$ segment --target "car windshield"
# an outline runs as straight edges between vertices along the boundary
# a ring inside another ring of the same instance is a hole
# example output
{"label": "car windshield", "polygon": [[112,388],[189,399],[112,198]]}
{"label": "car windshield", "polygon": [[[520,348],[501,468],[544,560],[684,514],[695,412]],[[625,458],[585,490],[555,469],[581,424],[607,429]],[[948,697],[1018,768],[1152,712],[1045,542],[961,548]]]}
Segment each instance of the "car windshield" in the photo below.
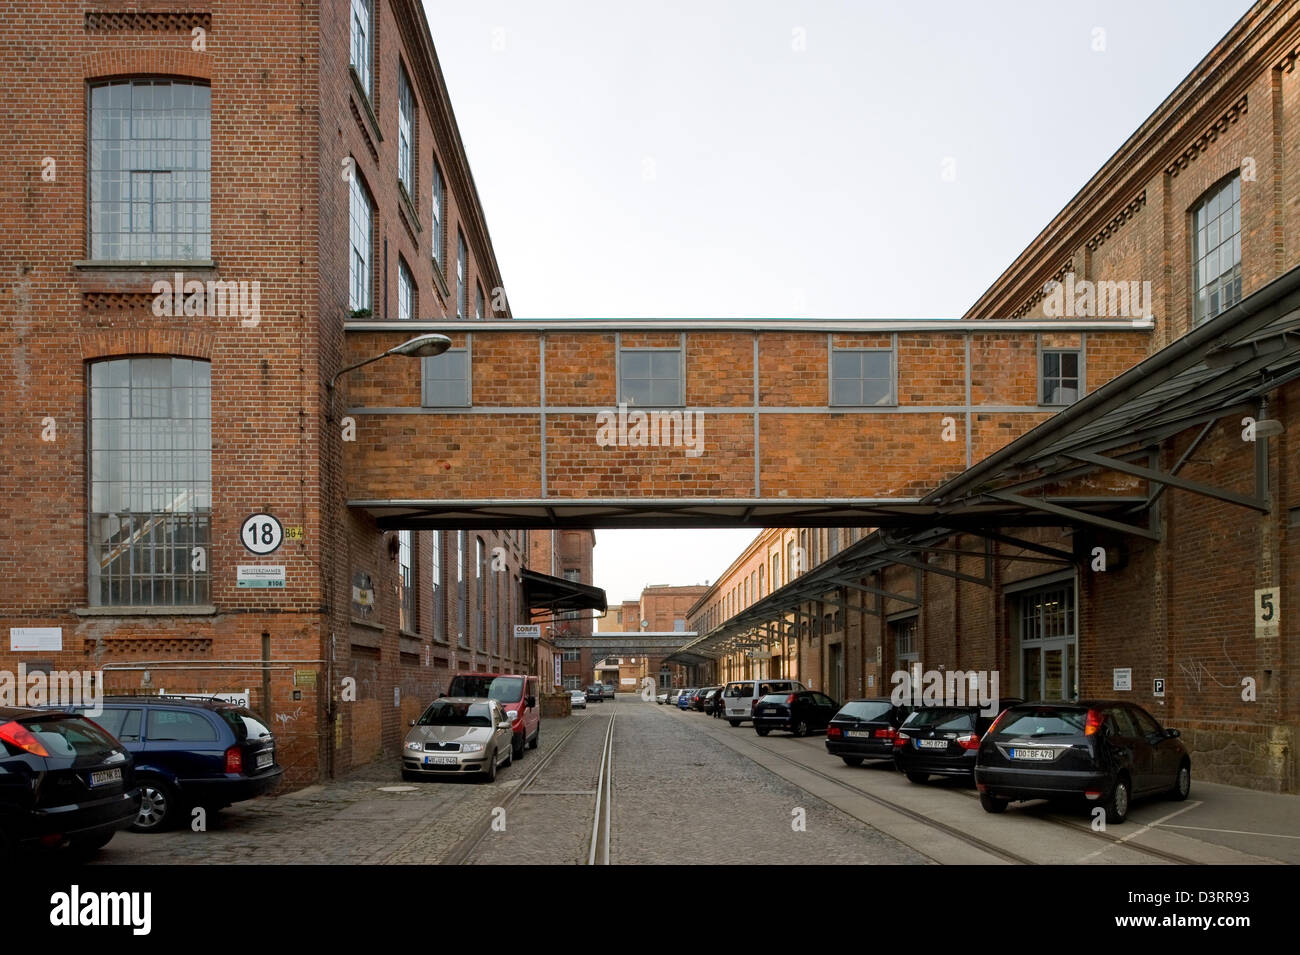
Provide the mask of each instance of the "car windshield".
{"label": "car windshield", "polygon": [[1033,737],[1056,736],[1077,736],[1084,735],[1087,711],[1072,709],[1042,708],[1014,709],[1007,712],[996,727],[996,735]]}
{"label": "car windshield", "polygon": [[845,704],[835,718],[854,718],[865,721],[871,721],[887,719],[893,708],[892,701],[853,701]]}
{"label": "car windshield", "polygon": [[446,700],[439,700],[431,704],[418,721],[419,726],[446,726],[491,727],[491,718],[490,705],[482,702],[461,702]]}
{"label": "car windshield", "polygon": [[918,709],[905,721],[904,728],[921,727],[933,728],[940,731],[970,731],[974,729],[974,719],[976,711],[934,707]]}
{"label": "car windshield", "polygon": [[20,721],[22,726],[33,734],[44,747],[49,756],[58,758],[101,757],[119,749],[118,742],[90,720],[77,717],[62,718],[52,717]]}
{"label": "car windshield", "polygon": [[241,707],[221,707],[216,711],[232,729],[237,739],[243,741],[249,739],[255,740],[273,736],[272,732],[255,714]]}

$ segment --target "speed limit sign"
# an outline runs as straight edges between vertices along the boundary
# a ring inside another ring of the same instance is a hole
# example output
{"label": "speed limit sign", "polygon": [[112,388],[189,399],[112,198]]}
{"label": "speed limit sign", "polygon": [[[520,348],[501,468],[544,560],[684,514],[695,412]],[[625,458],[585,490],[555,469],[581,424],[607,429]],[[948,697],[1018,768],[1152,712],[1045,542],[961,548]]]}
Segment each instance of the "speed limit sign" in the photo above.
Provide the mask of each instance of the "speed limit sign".
{"label": "speed limit sign", "polygon": [[248,517],[243,523],[240,533],[241,542],[247,550],[254,554],[261,555],[271,554],[281,546],[284,536],[283,527],[275,517],[267,514],[255,514]]}

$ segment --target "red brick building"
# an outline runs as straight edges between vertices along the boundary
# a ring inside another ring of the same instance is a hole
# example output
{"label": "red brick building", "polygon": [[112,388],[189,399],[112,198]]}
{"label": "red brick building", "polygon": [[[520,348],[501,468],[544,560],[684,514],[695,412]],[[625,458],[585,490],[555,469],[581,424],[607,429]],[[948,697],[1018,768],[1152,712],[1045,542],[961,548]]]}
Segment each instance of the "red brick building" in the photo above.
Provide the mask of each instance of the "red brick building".
{"label": "red brick building", "polygon": [[[0,4],[0,49],[15,70],[1,110],[9,160],[0,172],[0,302],[10,334],[0,357],[1,402],[0,664],[102,670],[109,691],[251,692],[252,705],[273,721],[289,785],[300,785],[396,751],[406,722],[461,669],[532,669],[536,649],[514,641],[511,624],[528,620],[519,577],[529,555],[522,532],[380,530],[372,516],[345,505],[344,445],[368,440],[369,419],[350,412],[359,391],[381,389],[413,359],[395,356],[332,380],[343,366],[380,353],[345,355],[343,325],[348,318],[509,318],[501,276],[421,4],[412,0],[288,4],[215,1],[187,11],[151,12],[121,0],[94,3]],[[243,540],[245,518],[261,513],[249,540],[282,540],[274,553],[256,553]],[[439,448],[402,448],[407,460]]]}
{"label": "red brick building", "polygon": [[[965,315],[967,321],[1113,315],[1122,293],[1142,294],[1148,282],[1155,321],[1149,362],[1112,382],[1125,368],[1098,369],[1087,332],[1002,343],[1007,363],[1019,362],[1028,346],[1036,373],[1019,379],[1030,401],[1068,406],[1046,424],[932,490],[934,535],[891,531],[854,541],[854,530],[771,529],[745,551],[692,610],[690,628],[703,634],[700,645],[720,649],[720,679],[762,673],[794,676],[837,697],[889,695],[892,673],[918,663],[926,670],[998,671],[1002,695],[1047,698],[1119,697],[1136,701],[1184,734],[1197,777],[1273,790],[1300,791],[1297,616],[1276,609],[1299,601],[1300,386],[1289,367],[1296,352],[1268,330],[1295,326],[1300,255],[1300,3],[1257,3],[1104,165]],[[1103,495],[1127,495],[1133,502],[1117,521],[1088,510]],[[950,529],[983,506],[989,515],[960,534]],[[771,659],[750,660],[741,644],[762,645]],[[1273,422],[1269,438],[1249,429],[1266,418]],[[791,556],[801,548],[808,561],[792,573]],[[1094,458],[1043,455],[1046,446]],[[1005,379],[991,366],[976,385]],[[1076,518],[1052,527],[1053,514]],[[1012,517],[1029,526],[998,525]]]}

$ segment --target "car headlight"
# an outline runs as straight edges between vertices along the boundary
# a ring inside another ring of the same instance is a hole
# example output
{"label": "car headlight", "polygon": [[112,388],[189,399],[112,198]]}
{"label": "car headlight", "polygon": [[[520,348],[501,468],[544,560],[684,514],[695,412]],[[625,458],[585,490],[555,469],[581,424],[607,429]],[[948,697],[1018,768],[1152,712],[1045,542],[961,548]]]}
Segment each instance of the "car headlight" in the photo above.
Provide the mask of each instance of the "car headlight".
{"label": "car headlight", "polygon": [[419,752],[423,751],[424,747],[424,743],[421,741],[406,742],[405,747],[407,750]]}
{"label": "car headlight", "polygon": [[461,746],[461,752],[478,752],[484,749],[484,743],[475,743],[471,742],[469,743],[463,743]]}

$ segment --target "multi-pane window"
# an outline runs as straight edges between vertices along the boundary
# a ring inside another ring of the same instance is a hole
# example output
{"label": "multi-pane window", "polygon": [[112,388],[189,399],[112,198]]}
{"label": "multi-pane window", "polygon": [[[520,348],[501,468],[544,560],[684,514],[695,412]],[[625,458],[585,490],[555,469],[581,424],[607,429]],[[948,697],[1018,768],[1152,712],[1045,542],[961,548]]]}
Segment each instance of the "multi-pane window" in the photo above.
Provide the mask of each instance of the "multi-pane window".
{"label": "multi-pane window", "polygon": [[369,311],[371,307],[372,204],[368,191],[354,170],[350,178],[349,207],[349,307],[354,312]]}
{"label": "multi-pane window", "polygon": [[1081,392],[1080,355],[1079,350],[1045,349],[1041,352],[1040,360],[1041,402],[1046,405],[1065,405],[1073,403],[1079,399]]}
{"label": "multi-pane window", "polygon": [[458,642],[461,647],[468,649],[468,581],[466,571],[467,531],[461,530],[456,533],[457,549],[456,564],[458,595]]}
{"label": "multi-pane window", "polygon": [[864,349],[832,348],[830,360],[830,404],[838,406],[874,406],[895,404],[893,381],[893,352],[887,349]]}
{"label": "multi-pane window", "polygon": [[435,158],[432,170],[432,223],[431,230],[432,258],[442,265],[444,253],[445,188],[444,181],[438,164]]}
{"label": "multi-pane window", "polygon": [[1019,599],[1019,615],[1020,637],[1022,642],[1058,638],[1067,638],[1076,636],[1075,625],[1074,590],[1072,583],[1024,594]]}
{"label": "multi-pane window", "polygon": [[1234,174],[1229,180],[1214,188],[1193,210],[1193,254],[1196,296],[1194,306],[1196,324],[1209,319],[1241,300],[1242,294],[1240,218],[1240,174]]}
{"label": "multi-pane window", "polygon": [[433,599],[433,636],[435,640],[445,640],[445,594],[442,577],[442,557],[443,531],[433,531],[432,535],[431,550],[431,587]]}
{"label": "multi-pane window", "polygon": [[136,80],[96,85],[90,89],[90,143],[89,170],[90,258],[105,261],[208,260],[211,255],[210,195],[210,89],[206,85],[166,80]]}
{"label": "multi-pane window", "polygon": [[351,25],[350,64],[355,71],[366,94],[371,95],[371,0],[351,0]]}
{"label": "multi-pane window", "polygon": [[917,642],[917,616],[911,616],[890,623],[890,628],[893,632],[896,663],[900,665],[917,661],[919,657]]}
{"label": "multi-pane window", "polygon": [[486,589],[489,576],[487,550],[483,538],[476,536],[476,574],[475,589],[477,645],[482,652],[487,650],[487,608]]}
{"label": "multi-pane window", "polygon": [[562,651],[562,657],[564,662],[579,662],[581,651],[577,649],[566,649]]}
{"label": "multi-pane window", "polygon": [[[579,569],[571,569],[564,569],[562,573],[564,579],[571,582],[577,583],[581,583],[581,573]],[[558,614],[559,619],[570,620],[581,618],[580,612],[571,610]]]}
{"label": "multi-pane window", "polygon": [[210,604],[211,474],[211,400],[210,367],[208,362],[168,357],[133,357],[96,362],[90,366],[90,463],[89,602],[95,606],[176,606]]}
{"label": "multi-pane window", "polygon": [[467,248],[463,235],[458,231],[458,245],[456,278],[457,282],[456,296],[457,306],[457,318],[467,318],[468,311],[467,304],[467,281],[468,275]]}
{"label": "multi-pane window", "polygon": [[449,407],[468,406],[470,402],[469,371],[469,352],[466,348],[450,349],[441,355],[422,358],[422,406],[427,407]]}
{"label": "multi-pane window", "polygon": [[485,310],[485,301],[484,292],[481,284],[476,283],[475,318],[480,320],[483,319]]}
{"label": "multi-pane window", "polygon": [[781,566],[781,558],[779,553],[774,553],[771,557],[771,563],[772,567],[771,574],[771,590],[775,592],[781,585],[781,578],[780,574]]}
{"label": "multi-pane window", "polygon": [[619,357],[619,401],[628,405],[654,407],[675,406],[683,404],[682,351],[678,348],[622,348]]}
{"label": "multi-pane window", "polygon": [[399,629],[414,632],[417,628],[412,543],[411,532],[404,530],[398,532],[398,584],[400,591],[399,612]]}
{"label": "multi-pane window", "polygon": [[405,69],[399,67],[398,112],[398,181],[406,190],[408,196],[413,196],[415,192],[414,179],[414,158],[415,100]]}
{"label": "multi-pane window", "polygon": [[759,566],[757,573],[757,594],[760,598],[765,595],[764,584],[764,566]]}
{"label": "multi-pane window", "polygon": [[415,310],[415,289],[412,275],[404,259],[399,256],[397,271],[397,317],[402,320],[408,320],[412,318]]}

